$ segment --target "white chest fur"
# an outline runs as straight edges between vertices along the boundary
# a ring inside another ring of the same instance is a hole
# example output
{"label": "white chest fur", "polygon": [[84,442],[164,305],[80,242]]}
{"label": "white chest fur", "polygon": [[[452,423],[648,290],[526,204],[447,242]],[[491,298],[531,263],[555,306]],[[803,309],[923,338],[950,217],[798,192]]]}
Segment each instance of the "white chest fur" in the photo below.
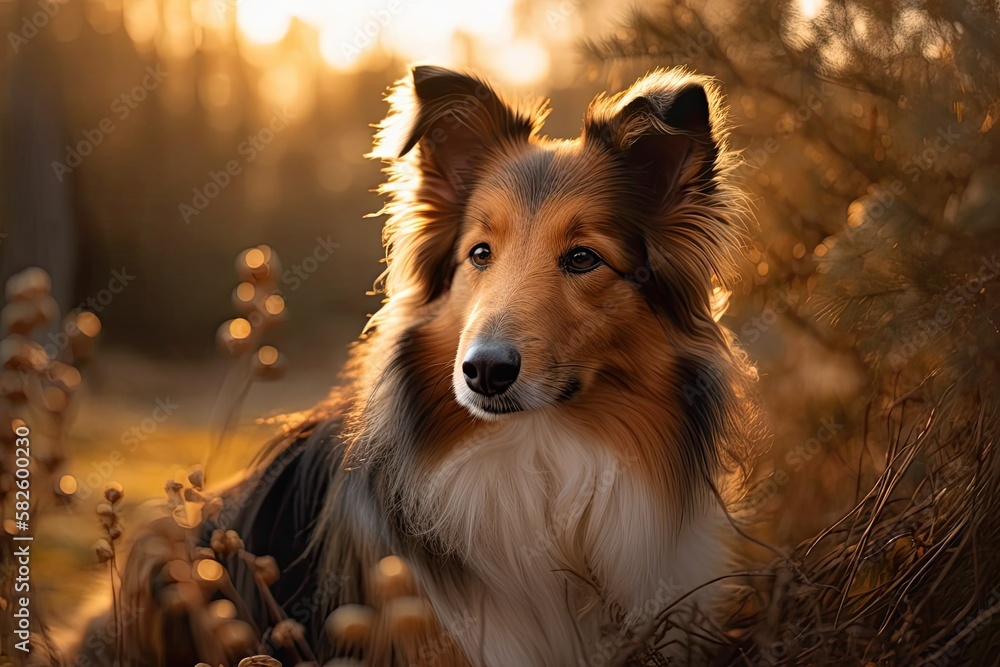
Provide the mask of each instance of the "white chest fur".
{"label": "white chest fur", "polygon": [[[484,425],[474,438],[456,450],[415,488],[407,509],[417,525],[464,563],[470,575],[461,584],[427,591],[445,626],[473,662],[493,666],[547,666],[604,664],[616,652],[615,636],[625,627],[647,618],[683,594],[717,576],[725,560],[717,511],[691,518],[678,530],[679,513],[657,501],[636,463],[619,460],[611,449],[593,441],[549,412],[538,411]],[[625,615],[624,622],[611,622],[613,610]]]}

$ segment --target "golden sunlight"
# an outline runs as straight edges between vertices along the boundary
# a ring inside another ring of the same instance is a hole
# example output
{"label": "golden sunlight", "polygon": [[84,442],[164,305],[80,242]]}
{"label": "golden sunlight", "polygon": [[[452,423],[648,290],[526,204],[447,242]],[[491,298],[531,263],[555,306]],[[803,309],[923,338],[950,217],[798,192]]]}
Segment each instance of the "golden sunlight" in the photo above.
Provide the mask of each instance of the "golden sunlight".
{"label": "golden sunlight", "polygon": [[[333,70],[350,72],[382,62],[388,57],[453,66],[472,66],[485,70],[512,85],[538,85],[549,73],[554,42],[549,38],[550,22],[517,15],[520,9],[514,0],[502,0],[484,5],[458,0],[445,0],[433,3],[398,0],[357,0],[343,3],[324,0],[191,0],[190,12],[181,16],[170,10],[178,0],[124,0],[123,19],[127,33],[142,51],[154,44],[161,54],[169,57],[189,44],[205,50],[215,50],[236,35],[243,58],[259,66],[271,66],[284,60],[290,50],[309,54],[317,62]],[[194,35],[185,41],[180,35],[185,21],[193,25]],[[298,78],[302,88],[309,88],[304,78],[311,78],[311,72],[302,71]],[[288,67],[279,74],[288,77]]]}

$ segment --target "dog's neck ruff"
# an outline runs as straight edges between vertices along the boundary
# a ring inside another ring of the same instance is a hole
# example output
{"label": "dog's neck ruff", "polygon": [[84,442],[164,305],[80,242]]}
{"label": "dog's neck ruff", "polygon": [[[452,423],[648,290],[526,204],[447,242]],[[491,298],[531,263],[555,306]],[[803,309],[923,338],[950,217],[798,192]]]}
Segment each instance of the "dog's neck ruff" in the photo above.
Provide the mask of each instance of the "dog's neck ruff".
{"label": "dog's neck ruff", "polygon": [[725,560],[718,509],[703,509],[683,521],[679,509],[665,506],[662,493],[655,493],[637,463],[619,459],[613,448],[598,442],[576,425],[564,423],[555,409],[508,416],[496,422],[486,423],[423,475],[404,502],[411,525],[428,543],[464,565],[458,578],[427,576],[427,592],[446,629],[476,665],[523,665],[604,664],[621,647],[622,633],[717,575]]}

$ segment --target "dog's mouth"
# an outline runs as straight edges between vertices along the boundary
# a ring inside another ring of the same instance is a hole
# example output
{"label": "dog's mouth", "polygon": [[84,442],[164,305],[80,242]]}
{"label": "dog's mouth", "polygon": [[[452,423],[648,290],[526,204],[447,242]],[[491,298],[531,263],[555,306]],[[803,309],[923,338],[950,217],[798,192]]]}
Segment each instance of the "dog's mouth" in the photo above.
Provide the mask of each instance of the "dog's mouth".
{"label": "dog's mouth", "polygon": [[527,386],[515,386],[502,394],[491,396],[484,396],[467,390],[463,387],[459,387],[456,395],[459,403],[475,416],[486,419],[494,419],[507,415],[539,409],[571,401],[581,390],[582,384],[578,378],[571,378],[561,384],[557,391],[543,391]]}

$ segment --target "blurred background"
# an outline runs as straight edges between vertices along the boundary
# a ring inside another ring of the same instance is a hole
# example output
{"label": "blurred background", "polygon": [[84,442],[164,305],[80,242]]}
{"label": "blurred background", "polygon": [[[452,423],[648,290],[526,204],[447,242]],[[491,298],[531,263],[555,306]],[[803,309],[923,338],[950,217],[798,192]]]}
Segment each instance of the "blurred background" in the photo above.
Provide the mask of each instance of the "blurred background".
{"label": "blurred background", "polygon": [[[374,124],[385,115],[384,90],[417,62],[471,68],[511,97],[550,98],[553,109],[543,131],[553,137],[577,137],[585,105],[600,91],[616,92],[655,66],[687,66],[719,78],[731,106],[737,178],[748,191],[757,225],[727,321],[761,369],[760,389],[774,444],[760,459],[745,504],[759,538],[790,547],[841,517],[889,467],[887,453],[918,425],[921,411],[893,412],[929,380],[979,396],[996,378],[997,199],[1000,188],[995,122],[1000,114],[1000,24],[993,3],[851,2],[834,0],[659,2],[633,7],[609,0],[500,0],[489,3],[399,0],[0,0],[0,194],[0,278],[37,265],[51,274],[51,294],[64,314],[80,308],[100,317],[100,336],[56,431],[64,452],[51,458],[52,483],[65,499],[37,527],[46,548],[35,569],[54,616],[70,616],[97,567],[90,545],[101,534],[91,512],[107,480],[122,482],[131,508],[162,495],[162,483],[204,461],[218,423],[234,424],[208,472],[215,481],[241,469],[277,426],[267,418],[306,408],[325,395],[357,334],[380,301],[370,293],[381,266],[379,202],[380,165],[366,159]],[[282,260],[275,284],[286,320],[267,335],[288,367],[284,379],[250,387],[244,406],[228,423],[224,415],[233,359],[218,350],[216,330],[234,316],[235,257],[263,243]],[[59,320],[33,332],[41,346],[58,341]],[[932,463],[918,459],[905,473],[915,486]]]}

